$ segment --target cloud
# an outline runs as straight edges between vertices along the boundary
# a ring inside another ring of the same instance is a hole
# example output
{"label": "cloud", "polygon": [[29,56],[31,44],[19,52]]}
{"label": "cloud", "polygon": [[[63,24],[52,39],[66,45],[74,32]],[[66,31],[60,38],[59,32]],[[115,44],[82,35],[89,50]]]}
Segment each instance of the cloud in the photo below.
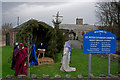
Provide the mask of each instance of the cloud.
{"label": "cloud", "polygon": [[[60,14],[63,15],[63,23],[73,23],[71,24],[75,23],[75,18],[78,17],[84,18],[85,23],[92,24],[94,24],[95,20],[95,16],[94,9],[95,11],[94,3],[90,2],[71,2],[70,0],[67,2],[36,2],[38,3],[34,2],[20,3],[21,2],[16,3],[12,2],[8,2],[3,4],[3,23],[7,22],[9,23],[13,23],[14,25],[18,22],[16,21],[18,16],[20,17],[20,23],[22,23],[30,19],[31,18],[32,18],[43,21],[51,25],[53,25],[52,23],[53,15],[55,15],[57,11],[60,11]],[[7,5],[8,4],[10,5]]]}

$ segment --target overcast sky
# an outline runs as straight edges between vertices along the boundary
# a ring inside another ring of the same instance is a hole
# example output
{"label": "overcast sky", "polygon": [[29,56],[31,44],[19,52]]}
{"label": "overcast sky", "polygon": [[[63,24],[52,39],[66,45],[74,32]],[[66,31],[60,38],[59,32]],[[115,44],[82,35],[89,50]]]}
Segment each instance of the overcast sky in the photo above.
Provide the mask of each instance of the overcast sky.
{"label": "overcast sky", "polygon": [[15,26],[17,25],[17,18],[19,15],[20,19],[20,24],[21,24],[27,21],[32,18],[37,20],[45,22],[50,25],[52,26],[53,25],[52,23],[53,15],[57,15],[55,14],[59,11],[61,16],[63,16],[63,19],[62,24],[75,24],[75,20],[78,16],[78,18],[83,18],[84,24],[90,24],[92,25],[96,23],[96,19],[95,12],[96,9],[95,4],[97,2],[88,2],[90,1],[82,2],[70,2],[69,0],[65,2],[2,2],[2,24],[7,23],[12,23],[14,27]]}

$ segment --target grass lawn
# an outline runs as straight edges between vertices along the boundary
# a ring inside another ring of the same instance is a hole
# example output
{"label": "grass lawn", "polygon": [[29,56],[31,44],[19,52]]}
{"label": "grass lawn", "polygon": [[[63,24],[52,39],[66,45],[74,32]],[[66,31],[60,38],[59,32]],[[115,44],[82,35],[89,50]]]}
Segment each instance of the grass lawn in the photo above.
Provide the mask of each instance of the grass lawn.
{"label": "grass lawn", "polygon": [[[84,76],[85,77],[89,76],[88,75],[88,54],[84,53],[83,54],[81,49],[73,49],[71,58],[71,62],[70,66],[72,67],[76,67],[77,71],[76,69],[76,72],[64,72],[60,71],[60,68],[61,64],[60,64],[62,52],[58,54],[58,58],[59,58],[57,63],[46,65],[34,66],[30,68],[31,75],[33,74],[37,74],[37,76],[41,78],[43,74],[47,74],[51,76],[49,77],[54,77],[55,74],[58,74],[62,76],[62,78],[65,78],[66,74],[70,74],[72,78],[78,77],[76,76],[79,74],[80,74]],[[11,69],[11,63],[12,63],[9,57],[12,56],[13,48],[9,46],[6,46],[2,47],[2,77],[5,78],[6,76],[6,75],[10,74],[8,75],[13,75],[13,77],[15,77],[14,75],[15,71]],[[103,74],[107,75],[107,59],[100,58],[95,55],[92,55],[91,68],[91,73],[95,76],[99,76],[97,75]],[[111,74],[116,75],[115,73],[118,72],[118,65],[120,65],[120,63],[116,62],[112,62],[111,60]]]}
{"label": "grass lawn", "polygon": [[0,78],[2,78],[2,47],[0,47]]}

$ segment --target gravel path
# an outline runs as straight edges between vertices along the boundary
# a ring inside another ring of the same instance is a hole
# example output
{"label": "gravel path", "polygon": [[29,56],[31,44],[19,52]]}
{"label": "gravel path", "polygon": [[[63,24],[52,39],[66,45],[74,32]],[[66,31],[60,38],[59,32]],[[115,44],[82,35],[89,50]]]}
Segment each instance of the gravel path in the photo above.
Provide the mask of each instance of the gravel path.
{"label": "gravel path", "polygon": [[70,41],[72,48],[77,49],[81,49],[81,45],[80,41],[76,40],[70,40]]}

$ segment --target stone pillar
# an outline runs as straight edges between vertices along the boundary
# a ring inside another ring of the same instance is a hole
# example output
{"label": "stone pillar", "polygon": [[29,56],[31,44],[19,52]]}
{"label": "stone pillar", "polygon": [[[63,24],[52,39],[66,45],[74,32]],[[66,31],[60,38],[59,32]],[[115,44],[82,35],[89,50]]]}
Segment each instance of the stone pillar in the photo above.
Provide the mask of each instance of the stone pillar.
{"label": "stone pillar", "polygon": [[16,33],[18,32],[14,32],[14,41],[16,44]]}
{"label": "stone pillar", "polygon": [[15,37],[14,32],[12,32],[13,36],[12,39],[13,37],[12,44],[14,45],[15,42],[14,35]]}
{"label": "stone pillar", "polygon": [[11,32],[9,32],[10,36],[10,46],[13,46],[13,33]]}

